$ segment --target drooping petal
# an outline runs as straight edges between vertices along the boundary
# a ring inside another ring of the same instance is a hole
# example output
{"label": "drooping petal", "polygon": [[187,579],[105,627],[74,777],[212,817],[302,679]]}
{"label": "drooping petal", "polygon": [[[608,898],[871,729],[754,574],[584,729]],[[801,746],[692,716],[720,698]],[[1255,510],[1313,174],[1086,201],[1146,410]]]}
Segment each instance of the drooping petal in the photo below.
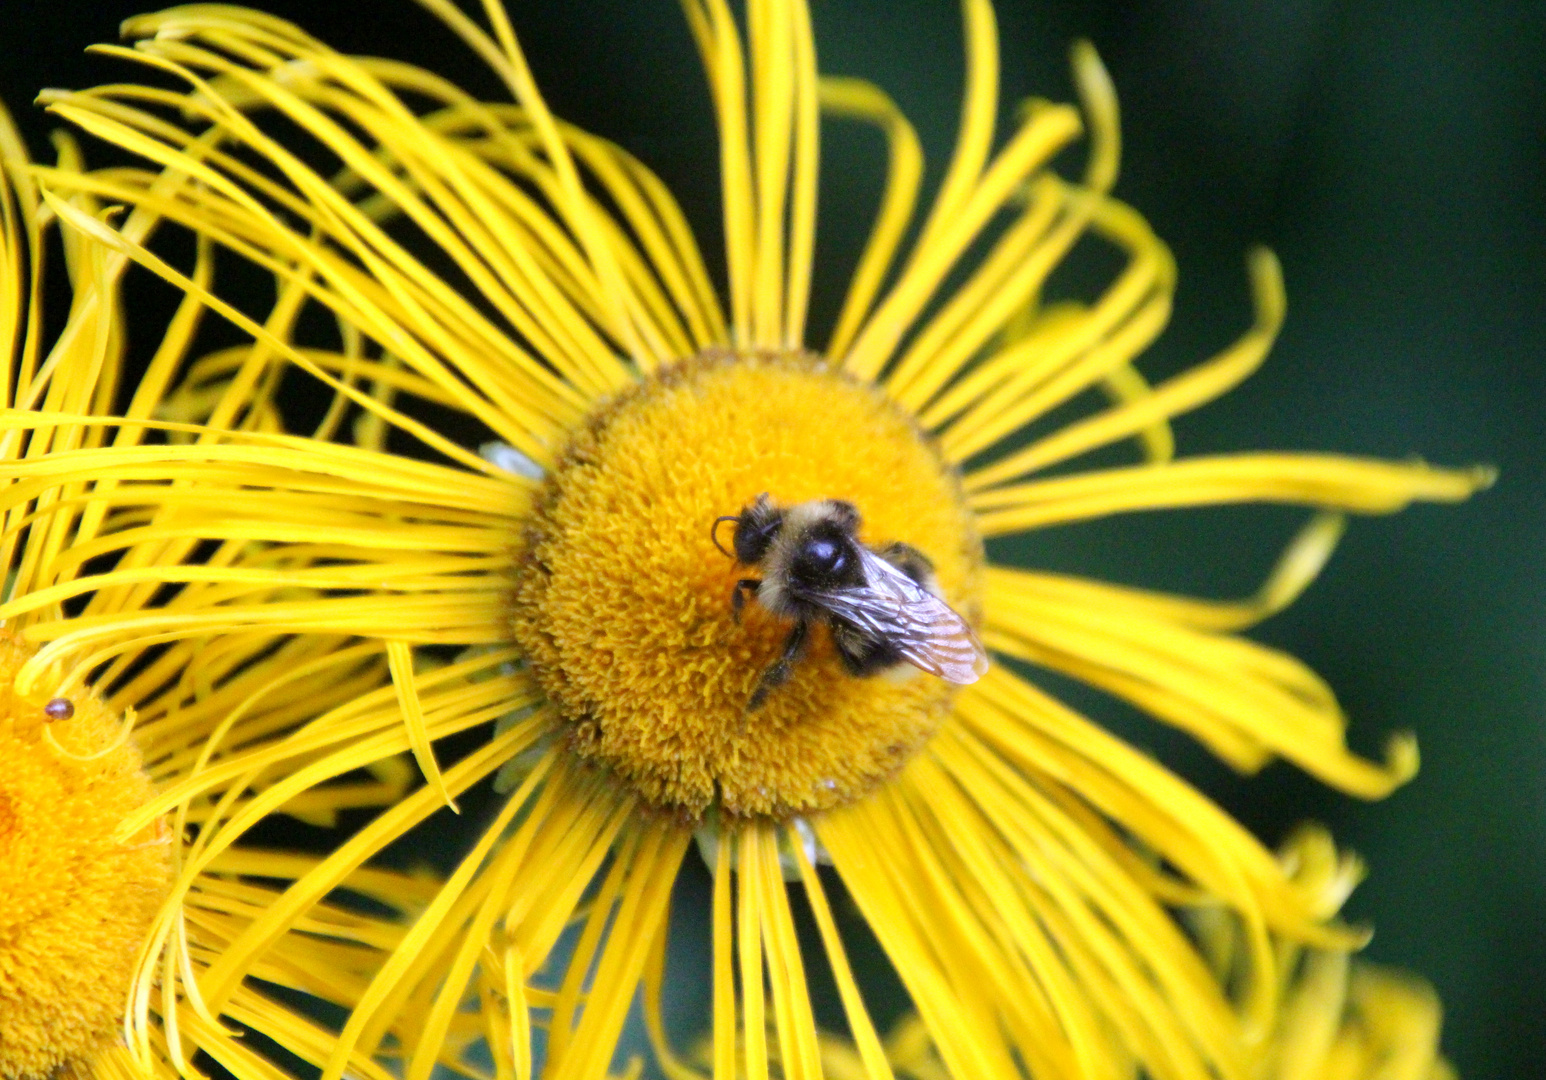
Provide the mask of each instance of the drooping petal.
{"label": "drooping petal", "polygon": [[1005,654],[1058,670],[1126,699],[1150,714],[1183,727],[1240,770],[1253,771],[1278,755],[1345,791],[1367,798],[1381,798],[1416,772],[1416,751],[1409,737],[1393,740],[1384,766],[1360,759],[1345,747],[1346,721],[1329,687],[1303,664],[1284,653],[1234,636],[1195,629],[1164,618],[1134,611],[1122,593],[1087,581],[1074,586],[1084,603],[1073,603],[1067,583],[1030,572],[995,568],[990,585],[994,601],[984,639]]}

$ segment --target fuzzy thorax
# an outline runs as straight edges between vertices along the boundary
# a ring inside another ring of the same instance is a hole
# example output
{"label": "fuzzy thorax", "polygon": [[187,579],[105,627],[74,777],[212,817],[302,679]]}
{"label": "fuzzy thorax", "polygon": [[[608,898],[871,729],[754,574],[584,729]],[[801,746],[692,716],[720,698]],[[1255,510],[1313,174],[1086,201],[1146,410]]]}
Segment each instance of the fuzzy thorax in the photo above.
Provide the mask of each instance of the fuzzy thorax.
{"label": "fuzzy thorax", "polygon": [[68,711],[56,701],[29,701],[10,690],[18,668],[34,651],[12,634],[0,632],[0,1080],[34,1080],[86,1072],[92,1057],[118,1039],[135,964],[147,929],[169,888],[171,846],[160,822],[124,842],[114,838],[120,822],[152,797],[152,784],[141,769],[139,750],[123,735],[122,720],[87,690],[72,693]]}
{"label": "fuzzy thorax", "polygon": [[846,673],[822,627],[792,677],[753,712],[746,706],[763,670],[778,656],[791,625],[752,601],[737,622],[730,599],[736,579],[759,574],[716,549],[709,530],[717,517],[736,514],[765,491],[781,506],[829,497],[854,503],[864,520],[858,538],[872,546],[904,540],[934,562],[942,595],[972,623],[980,614],[982,548],[953,472],[912,420],[874,388],[833,371],[814,357],[715,353],[675,365],[600,409],[574,437],[549,478],[526,531],[512,606],[513,632],[562,718],[573,752],[607,770],[651,807],[694,821],[712,806],[728,816],[785,819],[851,802],[891,775],[936,731],[949,709],[952,687],[934,677],[858,679]]}

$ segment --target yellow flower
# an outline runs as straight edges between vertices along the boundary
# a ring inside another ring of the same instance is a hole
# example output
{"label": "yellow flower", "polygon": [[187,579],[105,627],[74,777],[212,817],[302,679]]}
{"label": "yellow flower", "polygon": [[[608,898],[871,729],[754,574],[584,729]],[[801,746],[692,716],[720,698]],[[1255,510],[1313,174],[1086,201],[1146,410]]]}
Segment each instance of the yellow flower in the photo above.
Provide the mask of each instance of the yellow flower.
{"label": "yellow flower", "polygon": [[[1275,941],[1283,1006],[1267,1036],[1254,1042],[1248,1077],[1263,1080],[1453,1080],[1456,1072],[1438,1051],[1442,1009],[1431,985],[1410,975],[1351,958],[1347,949],[1310,949],[1290,939]],[[1358,860],[1338,853],[1329,835],[1322,828],[1303,827],[1283,845],[1280,859],[1295,883],[1317,899],[1327,918],[1335,914],[1363,875]],[[1189,920],[1220,981],[1238,988],[1245,943],[1243,923],[1232,913],[1216,907],[1192,910]],[[888,1059],[896,1075],[935,1080],[944,1074],[926,1027],[914,1013],[899,1020],[885,1042]],[[836,1080],[865,1077],[852,1048],[828,1035],[821,1042],[825,1075]]]}
{"label": "yellow flower", "polygon": [[[366,973],[404,936],[397,919],[358,910],[360,896],[402,912],[427,899],[429,882],[382,870],[355,874],[338,882],[356,894],[355,906],[319,901],[298,921],[266,929],[263,912],[280,897],[274,883],[310,875],[320,863],[315,856],[241,849],[209,850],[216,822],[238,823],[252,812],[255,793],[275,782],[230,766],[234,752],[281,743],[304,709],[351,701],[382,678],[370,654],[338,649],[335,641],[260,633],[208,642],[147,637],[114,658],[96,657],[70,675],[38,660],[38,643],[69,626],[142,619],[159,601],[157,577],[143,572],[186,546],[165,534],[166,508],[148,510],[113,482],[59,482],[57,476],[106,457],[132,456],[146,431],[134,423],[158,401],[171,368],[152,365],[119,421],[100,423],[124,385],[124,334],[115,291],[123,260],[64,231],[63,255],[75,301],[62,332],[46,343],[41,305],[45,261],[56,256],[56,216],[42,204],[10,117],[0,108],[0,390],[10,423],[0,437],[0,479],[7,507],[0,547],[7,615],[0,629],[0,1079],[176,1077],[199,1048],[240,1077],[268,1076],[269,1064],[238,1031],[275,1038],[302,1057],[316,1058],[328,1035],[307,1013],[283,1004],[252,980],[351,1008]],[[291,790],[281,812],[325,826],[343,809],[391,804],[406,786],[408,764],[382,756],[351,781]],[[214,782],[170,815],[144,812],[160,787],[174,787],[196,773]],[[220,956],[233,940],[264,931],[267,943],[241,971],[222,975]],[[56,172],[63,176],[79,168],[79,150],[64,139]],[[104,550],[118,555],[113,571],[87,570]],[[97,214],[91,199],[73,198],[70,213]],[[28,691],[16,689],[16,674],[34,663]],[[74,603],[83,576],[92,580],[90,601]],[[361,1060],[360,1075],[382,1076],[377,1065]],[[194,980],[219,997],[192,994]]]}
{"label": "yellow flower", "polygon": [[[1291,940],[1279,940],[1277,948],[1283,1006],[1270,1035],[1256,1046],[1252,1076],[1259,1080],[1373,1080],[1398,1077],[1408,1080],[1451,1080],[1456,1074],[1438,1050],[1442,1008],[1431,986],[1411,975],[1350,958],[1347,950],[1307,948]],[[1328,917],[1336,912],[1363,875],[1358,861],[1338,854],[1329,835],[1317,827],[1300,829],[1283,847],[1281,858],[1287,872],[1311,895],[1317,895]],[[1229,913],[1216,909],[1193,913],[1197,933],[1221,979],[1227,983],[1237,976],[1242,938],[1240,922]]]}
{"label": "yellow flower", "polygon": [[[1267,1037],[1253,1041],[1248,1077],[1261,1080],[1454,1080],[1454,1069],[1438,1052],[1441,1006],[1431,986],[1414,976],[1350,958],[1348,949],[1313,949],[1286,938],[1274,942],[1283,1005]],[[1355,857],[1339,855],[1328,833],[1317,827],[1301,827],[1283,846],[1279,857],[1287,873],[1331,918],[1363,876],[1363,867]],[[1235,914],[1214,906],[1189,911],[1189,921],[1220,981],[1239,990],[1245,951],[1244,926]],[[911,1012],[898,1020],[885,1040],[886,1057],[895,1075],[921,1080],[941,1080],[946,1075],[926,1026]],[[824,1074],[831,1080],[862,1080],[867,1074],[853,1045],[824,1032],[819,1042]]]}
{"label": "yellow flower", "polygon": [[[1285,313],[1276,260],[1252,254],[1256,323],[1221,355],[1152,387],[1131,364],[1167,320],[1175,267],[1139,215],[1109,195],[1119,158],[1115,96],[1091,48],[1073,54],[1084,109],[1033,102],[996,150],[997,44],[988,0],[965,0],[968,76],[959,142],[927,213],[913,226],[922,158],[913,129],[882,90],[854,79],[819,77],[806,6],[797,0],[752,0],[745,43],[724,0],[686,0],[719,117],[728,313],[674,199],[639,160],[548,113],[500,5],[486,3],[487,31],[445,0],[424,0],[504,81],[516,103],[481,103],[437,75],[388,60],[343,57],[282,20],[209,4],[133,19],[113,56],[151,68],[152,80],[49,95],[55,115],[146,162],[141,168],[37,170],[50,205],[99,255],[136,261],[183,296],[152,369],[186,373],[131,430],[166,434],[33,468],[44,490],[112,506],[88,550],[110,564],[0,608],[7,619],[89,595],[81,617],[29,628],[39,648],[15,676],[23,694],[163,644],[277,641],[378,666],[379,687],[316,690],[285,741],[238,748],[169,785],[123,828],[251,787],[247,813],[207,821],[185,879],[289,798],[407,749],[427,779],[298,880],[195,981],[212,1010],[337,883],[488,777],[509,795],[443,887],[360,990],[321,1064],[328,1080],[373,1057],[399,1057],[406,1080],[427,1080],[439,1064],[480,1072],[464,1053],[479,1030],[499,1078],[604,1076],[637,989],[661,1067],[674,1079],[698,1073],[671,1051],[661,1020],[672,887],[696,833],[712,869],[713,1075],[766,1076],[772,1040],[784,1076],[819,1075],[819,1039],[786,881],[799,879],[860,1060],[869,1077],[890,1076],[819,862],[827,861],[891,960],[949,1076],[1245,1077],[1278,1009],[1277,939],[1342,950],[1355,943],[1246,831],[1171,773],[1035,686],[1020,662],[1069,673],[1184,729],[1245,772],[1281,756],[1358,797],[1380,797],[1416,770],[1415,745],[1398,737],[1383,764],[1352,755],[1332,692],[1294,659],[1234,636],[1297,596],[1335,546],[1342,515],[1467,498],[1490,474],[1316,454],[1254,453],[1175,460],[1168,419],[1229,390],[1262,361]],[[779,508],[838,498],[856,507],[865,544],[908,543],[932,562],[941,596],[995,653],[983,678],[964,688],[912,670],[855,678],[819,619],[803,659],[750,710],[792,627],[755,600],[734,610],[734,583],[759,572],[717,551],[711,528],[767,494]],[[1287,503],[1320,509],[1255,598],[1199,601],[986,563],[984,540],[1123,512],[1241,502]],[[813,343],[805,326],[815,242],[821,116],[878,127],[890,147],[884,197],[831,335]],[[1237,1012],[1173,912],[1211,904],[1240,918],[1247,960]],[[1089,304],[1042,301],[1047,275],[1087,237],[1115,248],[1124,266]],[[1082,179],[1060,178],[1047,165],[1087,128],[1091,151]],[[443,766],[436,743],[494,722],[493,739]],[[1130,440],[1145,461],[1075,470],[1080,456]],[[100,596],[154,591],[159,607],[108,611]],[[86,197],[132,210],[121,226],[76,204]],[[231,342],[213,350],[197,333],[202,318]],[[10,413],[13,430],[42,429],[49,419]]]}

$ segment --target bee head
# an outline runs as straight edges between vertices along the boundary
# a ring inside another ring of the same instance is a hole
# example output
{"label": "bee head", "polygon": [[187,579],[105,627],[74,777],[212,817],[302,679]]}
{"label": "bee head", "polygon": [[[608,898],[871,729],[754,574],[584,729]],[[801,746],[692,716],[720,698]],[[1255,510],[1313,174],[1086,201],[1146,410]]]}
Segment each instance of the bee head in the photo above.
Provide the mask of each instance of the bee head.
{"label": "bee head", "polygon": [[784,518],[783,511],[774,505],[767,493],[763,493],[737,515],[718,518],[711,536],[721,551],[726,551],[717,539],[717,527],[726,520],[736,523],[732,540],[733,554],[739,563],[749,565],[760,563],[764,559],[773,540],[783,526]]}
{"label": "bee head", "polygon": [[755,564],[761,562],[773,540],[783,525],[783,511],[773,505],[765,492],[755,501],[744,509],[738,517],[733,539],[733,545],[738,561],[744,564]]}

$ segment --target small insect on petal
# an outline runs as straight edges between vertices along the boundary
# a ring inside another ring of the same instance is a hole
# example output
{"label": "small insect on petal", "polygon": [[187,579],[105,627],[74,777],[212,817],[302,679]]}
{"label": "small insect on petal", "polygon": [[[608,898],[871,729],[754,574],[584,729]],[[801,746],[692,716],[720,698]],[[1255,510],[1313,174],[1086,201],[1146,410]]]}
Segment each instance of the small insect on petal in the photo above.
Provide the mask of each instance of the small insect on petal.
{"label": "small insect on petal", "polygon": [[50,700],[44,707],[43,711],[47,720],[52,721],[58,721],[67,720],[73,717],[75,710],[73,703],[69,698],[57,697]]}

